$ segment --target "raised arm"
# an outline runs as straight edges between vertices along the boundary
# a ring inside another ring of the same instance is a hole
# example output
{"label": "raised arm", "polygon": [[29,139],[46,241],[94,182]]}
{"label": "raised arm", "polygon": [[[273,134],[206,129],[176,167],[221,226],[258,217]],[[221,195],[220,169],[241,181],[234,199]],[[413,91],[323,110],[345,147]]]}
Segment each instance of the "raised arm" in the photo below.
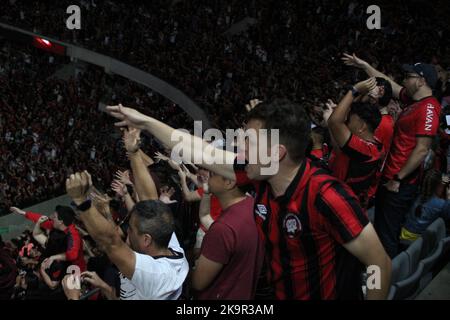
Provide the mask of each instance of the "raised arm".
{"label": "raised arm", "polygon": [[48,220],[48,217],[46,216],[41,216],[38,220],[34,226],[32,236],[33,234],[33,238],[43,247],[45,247],[46,246],[47,238],[40,226],[41,224],[42,223]]}
{"label": "raised arm", "polygon": [[126,185],[121,182],[122,181],[117,180],[113,180],[111,187],[112,189],[122,200],[124,202],[128,212],[131,212],[134,207],[135,203],[132,198],[130,194],[128,192]]}
{"label": "raised arm", "polygon": [[120,104],[116,106],[108,106],[107,111],[113,116],[121,121],[115,124],[118,127],[129,126],[145,130],[153,135],[163,144],[171,150],[176,152],[181,155],[184,162],[189,163],[199,164],[195,157],[202,156],[201,163],[203,167],[220,175],[226,178],[234,180],[236,179],[233,168],[234,159],[237,156],[233,153],[219,149],[215,149],[214,155],[211,154],[209,144],[200,138],[192,135],[185,131],[175,129],[153,118],[147,116],[133,109],[124,107]]}
{"label": "raised arm", "polygon": [[[354,99],[352,92],[348,91],[347,93],[334,110],[328,120],[328,125],[331,135],[341,149],[347,143],[351,135],[351,132],[347,126],[346,122],[347,118],[349,112]],[[360,82],[354,86],[354,89],[358,91],[361,94],[365,94],[376,86],[376,82],[375,78],[370,78],[370,79]]]}
{"label": "raised arm", "polygon": [[[116,265],[121,272],[130,280],[133,276],[135,268],[135,254],[122,240],[115,227],[101,214],[97,210],[92,204],[89,209],[80,213],[80,217],[86,228],[89,233],[99,246],[105,251],[112,263]],[[88,192],[92,182],[91,177],[87,171],[80,173],[72,174],[66,181],[66,189],[68,194],[77,205],[84,203],[88,198]]]}
{"label": "raised arm", "polygon": [[172,169],[176,170],[177,171],[181,170],[180,164],[166,156],[159,152],[156,152],[155,154],[155,158],[162,161],[166,161]]}
{"label": "raised arm", "polygon": [[206,192],[206,188],[202,198],[200,202],[199,211],[199,219],[202,225],[208,230],[214,221],[211,215],[210,216],[211,204],[211,197],[210,193]]}
{"label": "raised arm", "polygon": [[194,202],[199,201],[201,200],[201,196],[199,195],[197,191],[192,191],[188,188],[186,180],[186,173],[183,169],[178,172],[180,178],[180,182],[184,199],[188,202]]}
{"label": "raised arm", "polygon": [[124,134],[123,139],[125,147],[127,151],[130,162],[135,184],[135,188],[140,200],[140,201],[149,200],[158,200],[158,195],[157,190],[154,182],[142,157],[140,153],[139,145],[140,141],[140,129],[131,128],[128,130],[124,130]]}
{"label": "raised arm", "polygon": [[344,53],[342,60],[347,66],[351,66],[359,68],[365,71],[369,77],[378,77],[383,78],[387,80],[391,83],[394,97],[399,98],[400,91],[403,87],[397,83],[392,79],[386,75],[377,70],[373,67],[367,62],[357,57],[355,54],[351,55]]}

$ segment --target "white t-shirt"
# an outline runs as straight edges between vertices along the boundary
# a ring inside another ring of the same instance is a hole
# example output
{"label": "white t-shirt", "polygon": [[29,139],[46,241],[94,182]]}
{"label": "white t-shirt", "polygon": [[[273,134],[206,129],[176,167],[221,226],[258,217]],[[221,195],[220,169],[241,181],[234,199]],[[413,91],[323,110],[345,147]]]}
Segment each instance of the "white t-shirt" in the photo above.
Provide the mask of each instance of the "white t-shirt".
{"label": "white t-shirt", "polygon": [[169,243],[169,248],[174,254],[173,256],[153,257],[135,252],[136,260],[135,270],[131,280],[120,274],[121,285],[120,292],[120,300],[174,300],[178,299],[182,291],[182,286],[190,269],[183,250],[180,245],[174,232]]}

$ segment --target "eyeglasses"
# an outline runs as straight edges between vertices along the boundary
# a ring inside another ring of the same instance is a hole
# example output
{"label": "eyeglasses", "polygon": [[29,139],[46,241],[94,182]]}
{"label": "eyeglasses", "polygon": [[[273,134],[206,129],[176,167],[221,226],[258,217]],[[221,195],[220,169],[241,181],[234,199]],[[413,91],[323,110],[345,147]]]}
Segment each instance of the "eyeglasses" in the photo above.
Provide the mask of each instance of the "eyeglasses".
{"label": "eyeglasses", "polygon": [[418,75],[414,75],[406,74],[404,76],[405,79],[414,78],[420,78],[422,77]]}

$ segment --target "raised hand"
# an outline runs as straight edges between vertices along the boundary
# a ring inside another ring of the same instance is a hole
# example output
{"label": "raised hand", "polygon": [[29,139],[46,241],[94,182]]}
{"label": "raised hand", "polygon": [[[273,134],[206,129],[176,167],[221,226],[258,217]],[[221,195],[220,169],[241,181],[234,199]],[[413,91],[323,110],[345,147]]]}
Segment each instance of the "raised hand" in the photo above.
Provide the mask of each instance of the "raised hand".
{"label": "raised hand", "polygon": [[166,156],[159,152],[156,152],[155,155],[155,159],[157,159],[161,161],[169,161],[170,159],[170,158]]}
{"label": "raised hand", "polygon": [[92,186],[92,180],[90,174],[86,171],[78,172],[70,175],[70,177],[66,179],[66,190],[69,196],[73,199],[75,203],[80,204],[86,200],[88,196],[90,187]]}
{"label": "raised hand", "polygon": [[42,216],[37,220],[37,224],[39,224],[39,225],[43,223],[44,222],[49,220],[49,217],[47,216]]}
{"label": "raised hand", "polygon": [[159,200],[166,204],[176,203],[177,201],[178,200],[173,200],[169,199],[175,194],[175,190],[172,186],[169,190],[169,187],[167,186],[160,188],[160,195]]}
{"label": "raised hand", "polygon": [[250,111],[263,101],[259,100],[260,99],[253,99],[251,100],[250,100],[249,104],[246,104],[245,106],[248,113]]}
{"label": "raised hand", "polygon": [[149,118],[145,115],[134,109],[125,107],[120,104],[115,106],[107,106],[106,109],[107,113],[116,118],[120,120],[119,122],[115,123],[115,126],[121,127],[128,126],[140,129],[144,129],[145,125]]}
{"label": "raised hand", "polygon": [[26,212],[16,207],[11,207],[10,210],[11,213],[13,213],[21,215],[25,215],[26,213]]}
{"label": "raised hand", "polygon": [[372,77],[368,79],[355,84],[355,89],[362,95],[364,95],[374,90],[377,86],[377,82],[375,77]]}
{"label": "raised hand", "polygon": [[122,171],[118,170],[115,174],[116,181],[117,180],[119,180],[122,184],[129,185],[133,185],[133,184],[130,178],[129,171],[129,170]]}
{"label": "raised hand", "polygon": [[332,100],[330,99],[329,98],[325,104],[326,107],[331,110],[335,109],[337,106],[337,104]]}
{"label": "raised hand", "polygon": [[113,180],[112,184],[111,182],[111,187],[113,191],[121,197],[123,197],[128,194],[128,191],[126,185],[119,180]]}
{"label": "raised hand", "polygon": [[133,128],[129,128],[129,130],[123,130],[123,138],[122,138],[125,148],[128,152],[134,153],[138,151],[140,147],[140,143],[141,139],[140,138],[140,134],[141,130],[139,129]]}
{"label": "raised hand", "polygon": [[341,59],[344,63],[345,65],[360,68],[364,68],[368,63],[365,61],[357,57],[355,54],[351,55],[344,53],[342,58]]}
{"label": "raised hand", "polygon": [[102,194],[95,192],[91,192],[90,195],[91,200],[92,200],[94,205],[97,209],[105,218],[109,219],[111,216],[110,208],[109,207],[109,203],[112,199],[106,194]]}

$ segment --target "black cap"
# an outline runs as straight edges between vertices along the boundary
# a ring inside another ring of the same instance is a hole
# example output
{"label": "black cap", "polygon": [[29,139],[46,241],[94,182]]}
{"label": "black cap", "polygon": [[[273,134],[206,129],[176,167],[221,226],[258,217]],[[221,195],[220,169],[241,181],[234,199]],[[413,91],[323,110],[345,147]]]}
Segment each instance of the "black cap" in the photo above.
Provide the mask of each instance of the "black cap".
{"label": "black cap", "polygon": [[404,64],[402,67],[404,71],[417,74],[424,78],[430,88],[434,89],[435,86],[438,80],[438,75],[434,65],[431,64],[417,63],[413,65]]}
{"label": "black cap", "polygon": [[57,212],[58,218],[58,219],[63,221],[64,225],[68,226],[72,224],[74,220],[75,216],[75,214],[71,207],[66,206],[62,206],[58,205],[57,207],[56,205],[55,211]]}

